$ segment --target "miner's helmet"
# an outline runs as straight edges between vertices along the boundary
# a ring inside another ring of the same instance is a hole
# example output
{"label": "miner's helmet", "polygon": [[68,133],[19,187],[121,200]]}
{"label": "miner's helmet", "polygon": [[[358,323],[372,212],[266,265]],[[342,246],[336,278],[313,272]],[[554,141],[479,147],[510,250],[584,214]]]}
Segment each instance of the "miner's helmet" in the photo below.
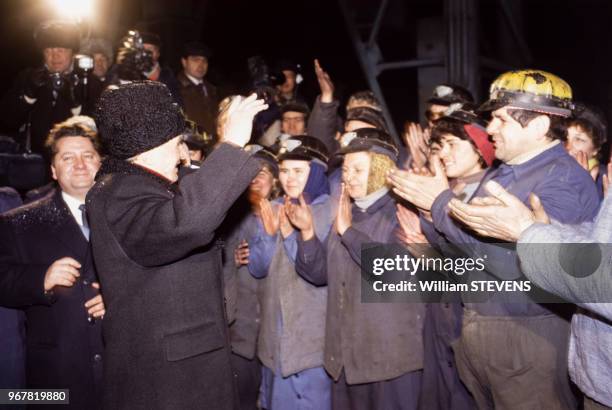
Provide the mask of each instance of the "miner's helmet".
{"label": "miner's helmet", "polygon": [[323,143],[318,139],[314,137],[306,135],[299,135],[295,136],[281,136],[279,143],[279,148],[277,156],[279,162],[285,160],[304,160],[308,161],[315,160],[326,166],[329,159],[329,154],[327,149]]}
{"label": "miner's helmet", "polygon": [[505,106],[564,117],[570,116],[573,108],[571,88],[567,82],[555,75],[541,70],[524,69],[502,73],[491,85],[489,100],[479,107],[479,112],[490,112]]}

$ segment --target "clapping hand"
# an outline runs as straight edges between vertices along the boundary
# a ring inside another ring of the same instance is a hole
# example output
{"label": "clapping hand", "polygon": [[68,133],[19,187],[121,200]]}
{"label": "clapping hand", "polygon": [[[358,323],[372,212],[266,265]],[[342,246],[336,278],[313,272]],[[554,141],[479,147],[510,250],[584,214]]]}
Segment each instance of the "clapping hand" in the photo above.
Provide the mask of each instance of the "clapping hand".
{"label": "clapping hand", "polygon": [[309,240],[314,237],[314,227],[312,214],[310,208],[306,203],[302,195],[299,195],[299,204],[293,204],[288,201],[285,205],[285,211],[290,222],[295,228],[300,230],[304,241]]}
{"label": "clapping hand", "polygon": [[286,209],[287,205],[290,201],[289,197],[285,197],[285,203],[279,207],[278,213],[279,223],[279,227],[282,236],[285,240],[287,238],[293,233],[294,229],[288,218],[286,213]]}
{"label": "clapping hand", "polygon": [[439,158],[433,155],[431,160],[434,173],[433,175],[419,175],[413,171],[405,171],[397,169],[390,171],[388,176],[388,180],[393,186],[393,191],[402,198],[413,204],[419,208],[426,211],[430,210],[435,200],[441,193],[449,188],[448,180]]}
{"label": "clapping hand", "polygon": [[419,168],[423,167],[426,165],[429,152],[429,143],[430,133],[429,129],[424,129],[417,123],[409,123],[407,129],[403,135],[404,142],[409,149],[412,161],[412,166]]}
{"label": "clapping hand", "polygon": [[521,234],[534,223],[551,223],[538,197],[532,193],[529,199],[532,210],[513,195],[509,193],[494,181],[488,181],[485,187],[492,197],[473,200],[470,204],[466,204],[456,199],[452,199],[449,204],[450,215],[480,235],[513,242],[517,241]]}
{"label": "clapping hand", "polygon": [[279,219],[277,213],[275,213],[268,199],[264,198],[260,200],[259,210],[260,208],[260,214],[265,232],[270,236],[275,236],[279,229]]}
{"label": "clapping hand", "polygon": [[343,183],[340,197],[338,207],[338,211],[336,221],[336,230],[341,237],[345,232],[352,224],[352,210],[350,198],[345,184]]}

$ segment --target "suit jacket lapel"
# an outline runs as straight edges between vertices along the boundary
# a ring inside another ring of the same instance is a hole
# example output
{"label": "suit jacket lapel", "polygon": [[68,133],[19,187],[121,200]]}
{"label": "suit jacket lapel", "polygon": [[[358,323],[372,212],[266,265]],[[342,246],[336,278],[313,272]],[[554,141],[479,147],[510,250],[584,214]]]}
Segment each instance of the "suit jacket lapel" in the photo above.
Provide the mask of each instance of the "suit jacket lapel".
{"label": "suit jacket lapel", "polygon": [[89,244],[61,195],[61,190],[58,189],[54,196],[54,203],[60,213],[60,222],[54,226],[54,233],[61,243],[74,254],[78,256],[79,262],[84,265],[86,261],[88,252]]}

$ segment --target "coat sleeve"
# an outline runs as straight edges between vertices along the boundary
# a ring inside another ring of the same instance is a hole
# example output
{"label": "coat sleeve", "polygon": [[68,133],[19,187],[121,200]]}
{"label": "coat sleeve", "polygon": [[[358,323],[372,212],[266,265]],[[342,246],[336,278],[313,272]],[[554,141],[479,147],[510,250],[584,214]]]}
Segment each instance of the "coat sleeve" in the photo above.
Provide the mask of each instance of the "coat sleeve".
{"label": "coat sleeve", "polygon": [[0,219],[0,305],[7,307],[24,307],[32,305],[51,305],[54,300],[53,296],[45,295],[44,290],[44,279],[48,266],[41,264],[31,264],[24,261],[20,254],[17,244],[17,239],[9,222]]}
{"label": "coat sleeve", "polygon": [[301,277],[315,285],[320,286],[327,284],[327,261],[326,248],[316,236],[307,241],[303,241],[298,234],[297,247],[297,256],[295,266],[296,271]]}
{"label": "coat sleeve", "polygon": [[162,195],[156,185],[136,186],[128,183],[120,184],[114,189],[112,202],[106,205],[105,213],[107,220],[117,239],[128,256],[142,266],[160,266],[182,259],[188,254],[208,245],[213,239],[217,229],[231,206],[242,193],[260,169],[260,163],[244,151],[228,144],[221,144],[206,160],[199,170],[182,178],[178,185],[178,193]]}
{"label": "coat sleeve", "polygon": [[[341,238],[341,242],[345,246],[354,262],[361,267],[361,258],[362,248],[370,244],[373,244],[381,242],[371,238],[369,234],[351,226],[344,233]],[[397,233],[398,225],[397,221],[393,220],[392,226],[389,230],[389,234],[384,244],[398,244],[400,243],[397,237]]]}
{"label": "coat sleeve", "polygon": [[339,118],[337,113],[338,111],[339,103],[336,99],[330,103],[321,103],[319,95],[316,100],[311,114],[309,117],[307,127],[307,134],[317,138],[323,142],[331,155],[339,148],[335,138]]}
{"label": "coat sleeve", "polygon": [[[447,205],[454,196],[451,190],[446,190],[439,195],[433,203],[431,211],[435,229],[446,237],[446,239],[467,255],[486,258],[487,271],[498,278],[512,280],[518,279],[521,275],[516,252],[511,244],[501,246],[499,242],[488,238],[483,238],[464,228],[449,215]],[[580,190],[563,187],[562,179],[549,178],[546,182],[535,187],[532,191],[540,198],[545,209],[550,216],[566,223],[575,223],[582,219],[592,218],[597,209],[597,204],[592,201],[597,198],[594,188],[588,198],[581,198],[582,193]],[[575,212],[578,208],[582,212]]]}
{"label": "coat sleeve", "polygon": [[607,198],[594,224],[587,222],[580,225],[563,225],[556,223],[549,225],[535,224],[523,232],[517,245],[517,250],[523,272],[531,280],[544,289],[576,304],[612,320],[612,309],[610,303],[601,303],[612,301],[612,249],[608,244],[610,240],[610,234],[612,198]]}
{"label": "coat sleeve", "polygon": [[266,233],[261,222],[258,217],[255,234],[246,239],[249,245],[249,258],[248,269],[252,276],[256,278],[262,278],[267,276],[270,264],[275,251],[277,236],[275,235],[271,236]]}

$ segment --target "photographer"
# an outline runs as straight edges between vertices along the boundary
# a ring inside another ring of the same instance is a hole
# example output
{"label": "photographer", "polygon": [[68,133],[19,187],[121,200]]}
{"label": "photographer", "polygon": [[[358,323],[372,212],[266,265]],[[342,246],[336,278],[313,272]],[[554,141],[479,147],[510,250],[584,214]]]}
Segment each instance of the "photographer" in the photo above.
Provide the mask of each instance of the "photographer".
{"label": "photographer", "polygon": [[85,91],[84,70],[74,71],[73,55],[79,44],[79,30],[74,24],[54,21],[42,24],[36,31],[34,37],[43,57],[43,66],[23,70],[14,82],[12,88],[3,96],[0,106],[4,126],[15,132],[20,132],[20,142],[24,150],[41,154],[45,152],[44,147],[45,138],[53,124],[61,122],[74,115],[83,114],[87,107],[94,106],[87,101],[97,99],[99,92],[88,92],[94,81],[90,80]]}
{"label": "photographer", "polygon": [[250,81],[250,91],[254,92],[268,104],[269,108],[256,116],[253,128],[252,140],[257,142],[262,145],[268,147],[274,144],[281,131],[281,115],[279,106],[276,101],[277,87],[282,84],[286,80],[282,72],[271,71],[265,60],[260,56],[253,56],[248,59],[248,70]]}

